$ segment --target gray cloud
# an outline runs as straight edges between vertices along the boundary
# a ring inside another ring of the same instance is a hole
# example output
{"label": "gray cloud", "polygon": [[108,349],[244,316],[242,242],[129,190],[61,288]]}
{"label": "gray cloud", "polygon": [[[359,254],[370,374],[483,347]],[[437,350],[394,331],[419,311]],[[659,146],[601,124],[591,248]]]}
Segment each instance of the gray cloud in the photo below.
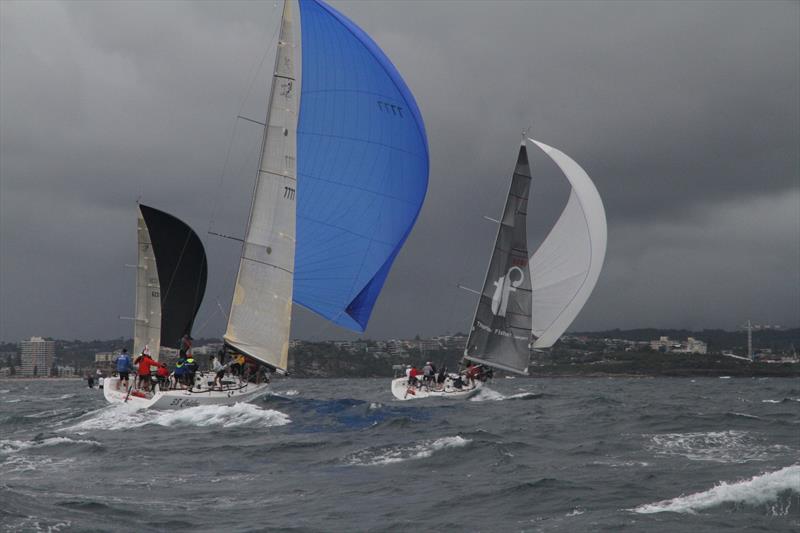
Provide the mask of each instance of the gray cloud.
{"label": "gray cloud", "polygon": [[[745,318],[789,324],[800,322],[800,154],[800,21],[800,4],[793,2],[507,2],[335,2],[336,6],[372,35],[402,72],[423,110],[432,151],[429,195],[416,227],[398,259],[375,310],[368,334],[377,337],[466,330],[476,302],[454,284],[480,285],[496,228],[481,218],[501,210],[521,130],[532,124],[532,134],[572,155],[595,180],[605,202],[609,223],[609,252],[599,286],[573,327],[580,329],[641,326],[732,327]],[[135,261],[134,202],[137,198],[182,217],[203,235],[211,223],[216,231],[240,235],[257,157],[258,129],[234,120],[235,115],[263,116],[266,80],[279,9],[272,3],[2,2],[0,10],[0,339],[14,340],[34,333],[64,337],[106,337],[130,334],[130,324],[116,318],[133,312],[132,273],[121,266]],[[209,238],[210,286],[198,320],[201,335],[219,335],[224,326],[216,301],[228,306],[239,247],[228,241]],[[563,203],[566,191],[557,170],[540,153],[536,157],[531,229],[533,240],[541,239]],[[346,333],[299,309],[294,322],[297,336],[344,337]],[[219,180],[232,136],[231,150],[221,187]]]}

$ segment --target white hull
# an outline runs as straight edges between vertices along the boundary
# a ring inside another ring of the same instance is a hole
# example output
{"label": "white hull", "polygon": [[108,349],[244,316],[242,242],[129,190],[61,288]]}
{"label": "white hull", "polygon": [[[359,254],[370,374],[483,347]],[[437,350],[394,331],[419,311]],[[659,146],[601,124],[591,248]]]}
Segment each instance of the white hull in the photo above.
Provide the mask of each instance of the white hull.
{"label": "white hull", "polygon": [[406,400],[419,399],[433,397],[456,398],[466,398],[473,395],[483,386],[483,382],[476,381],[470,386],[466,386],[459,389],[452,386],[452,381],[448,378],[441,389],[432,388],[422,385],[418,388],[413,386],[409,388],[406,376],[392,380],[391,385],[392,394],[399,400]]}
{"label": "white hull", "polygon": [[258,384],[249,383],[236,388],[231,388],[227,390],[213,390],[207,389],[190,391],[186,390],[172,390],[155,392],[151,397],[143,398],[130,393],[124,388],[117,389],[118,377],[105,379],[103,392],[107,401],[111,403],[122,403],[137,408],[148,408],[166,410],[171,410],[210,405],[228,405],[236,403],[248,402],[264,394],[268,387],[268,383]]}

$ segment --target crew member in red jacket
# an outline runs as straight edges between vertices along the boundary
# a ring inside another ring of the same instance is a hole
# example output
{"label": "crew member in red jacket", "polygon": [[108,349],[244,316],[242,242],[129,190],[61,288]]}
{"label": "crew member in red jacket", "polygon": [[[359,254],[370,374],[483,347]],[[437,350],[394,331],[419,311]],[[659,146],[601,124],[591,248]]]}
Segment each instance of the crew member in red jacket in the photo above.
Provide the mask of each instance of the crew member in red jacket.
{"label": "crew member in red jacket", "polygon": [[149,356],[149,348],[146,346],[141,355],[137,358],[135,362],[138,366],[137,374],[138,380],[137,387],[144,390],[149,391],[150,387],[151,366],[157,366],[158,363]]}

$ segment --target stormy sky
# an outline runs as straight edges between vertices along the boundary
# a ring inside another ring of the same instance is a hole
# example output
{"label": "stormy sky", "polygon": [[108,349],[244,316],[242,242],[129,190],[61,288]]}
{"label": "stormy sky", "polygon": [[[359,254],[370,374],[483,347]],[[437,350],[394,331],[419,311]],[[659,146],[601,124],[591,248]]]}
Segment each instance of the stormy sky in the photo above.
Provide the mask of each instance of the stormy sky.
{"label": "stormy sky", "polygon": [[[396,262],[376,306],[366,336],[380,338],[468,331],[476,297],[455,287],[458,282],[479,289],[497,228],[482,216],[497,217],[502,207],[522,130],[574,157],[594,179],[605,204],[610,236],[605,266],[593,295],[571,329],[584,331],[620,327],[734,328],[746,320],[796,327],[800,316],[800,2],[331,2],[371,35],[395,63],[417,99],[426,124],[431,154],[430,186],[419,220]],[[0,339],[12,342],[31,335],[86,339],[132,336],[132,324],[117,317],[133,315],[134,272],[123,265],[136,262],[135,200],[168,211],[189,223],[204,239],[208,230],[242,236],[260,141],[259,127],[235,118],[238,113],[262,121],[281,2],[4,2],[0,2]],[[208,236],[209,286],[195,326],[195,336],[221,336],[240,252],[236,242]],[[558,215],[568,192],[561,176],[545,156],[536,153],[529,233],[534,247]],[[293,338],[346,338],[351,336],[302,309],[295,311]]]}

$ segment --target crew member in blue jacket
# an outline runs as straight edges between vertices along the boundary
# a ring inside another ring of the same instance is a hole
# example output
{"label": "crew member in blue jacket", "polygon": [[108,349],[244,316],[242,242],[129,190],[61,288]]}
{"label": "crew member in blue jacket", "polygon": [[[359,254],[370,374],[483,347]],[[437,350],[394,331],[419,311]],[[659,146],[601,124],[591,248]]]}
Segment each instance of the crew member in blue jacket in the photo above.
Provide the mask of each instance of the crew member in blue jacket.
{"label": "crew member in blue jacket", "polygon": [[131,359],[127,352],[127,349],[123,349],[122,352],[115,361],[116,363],[116,369],[119,375],[119,379],[117,383],[117,390],[121,389],[120,386],[123,382],[126,390],[128,387],[129,374],[132,368],[132,364]]}

